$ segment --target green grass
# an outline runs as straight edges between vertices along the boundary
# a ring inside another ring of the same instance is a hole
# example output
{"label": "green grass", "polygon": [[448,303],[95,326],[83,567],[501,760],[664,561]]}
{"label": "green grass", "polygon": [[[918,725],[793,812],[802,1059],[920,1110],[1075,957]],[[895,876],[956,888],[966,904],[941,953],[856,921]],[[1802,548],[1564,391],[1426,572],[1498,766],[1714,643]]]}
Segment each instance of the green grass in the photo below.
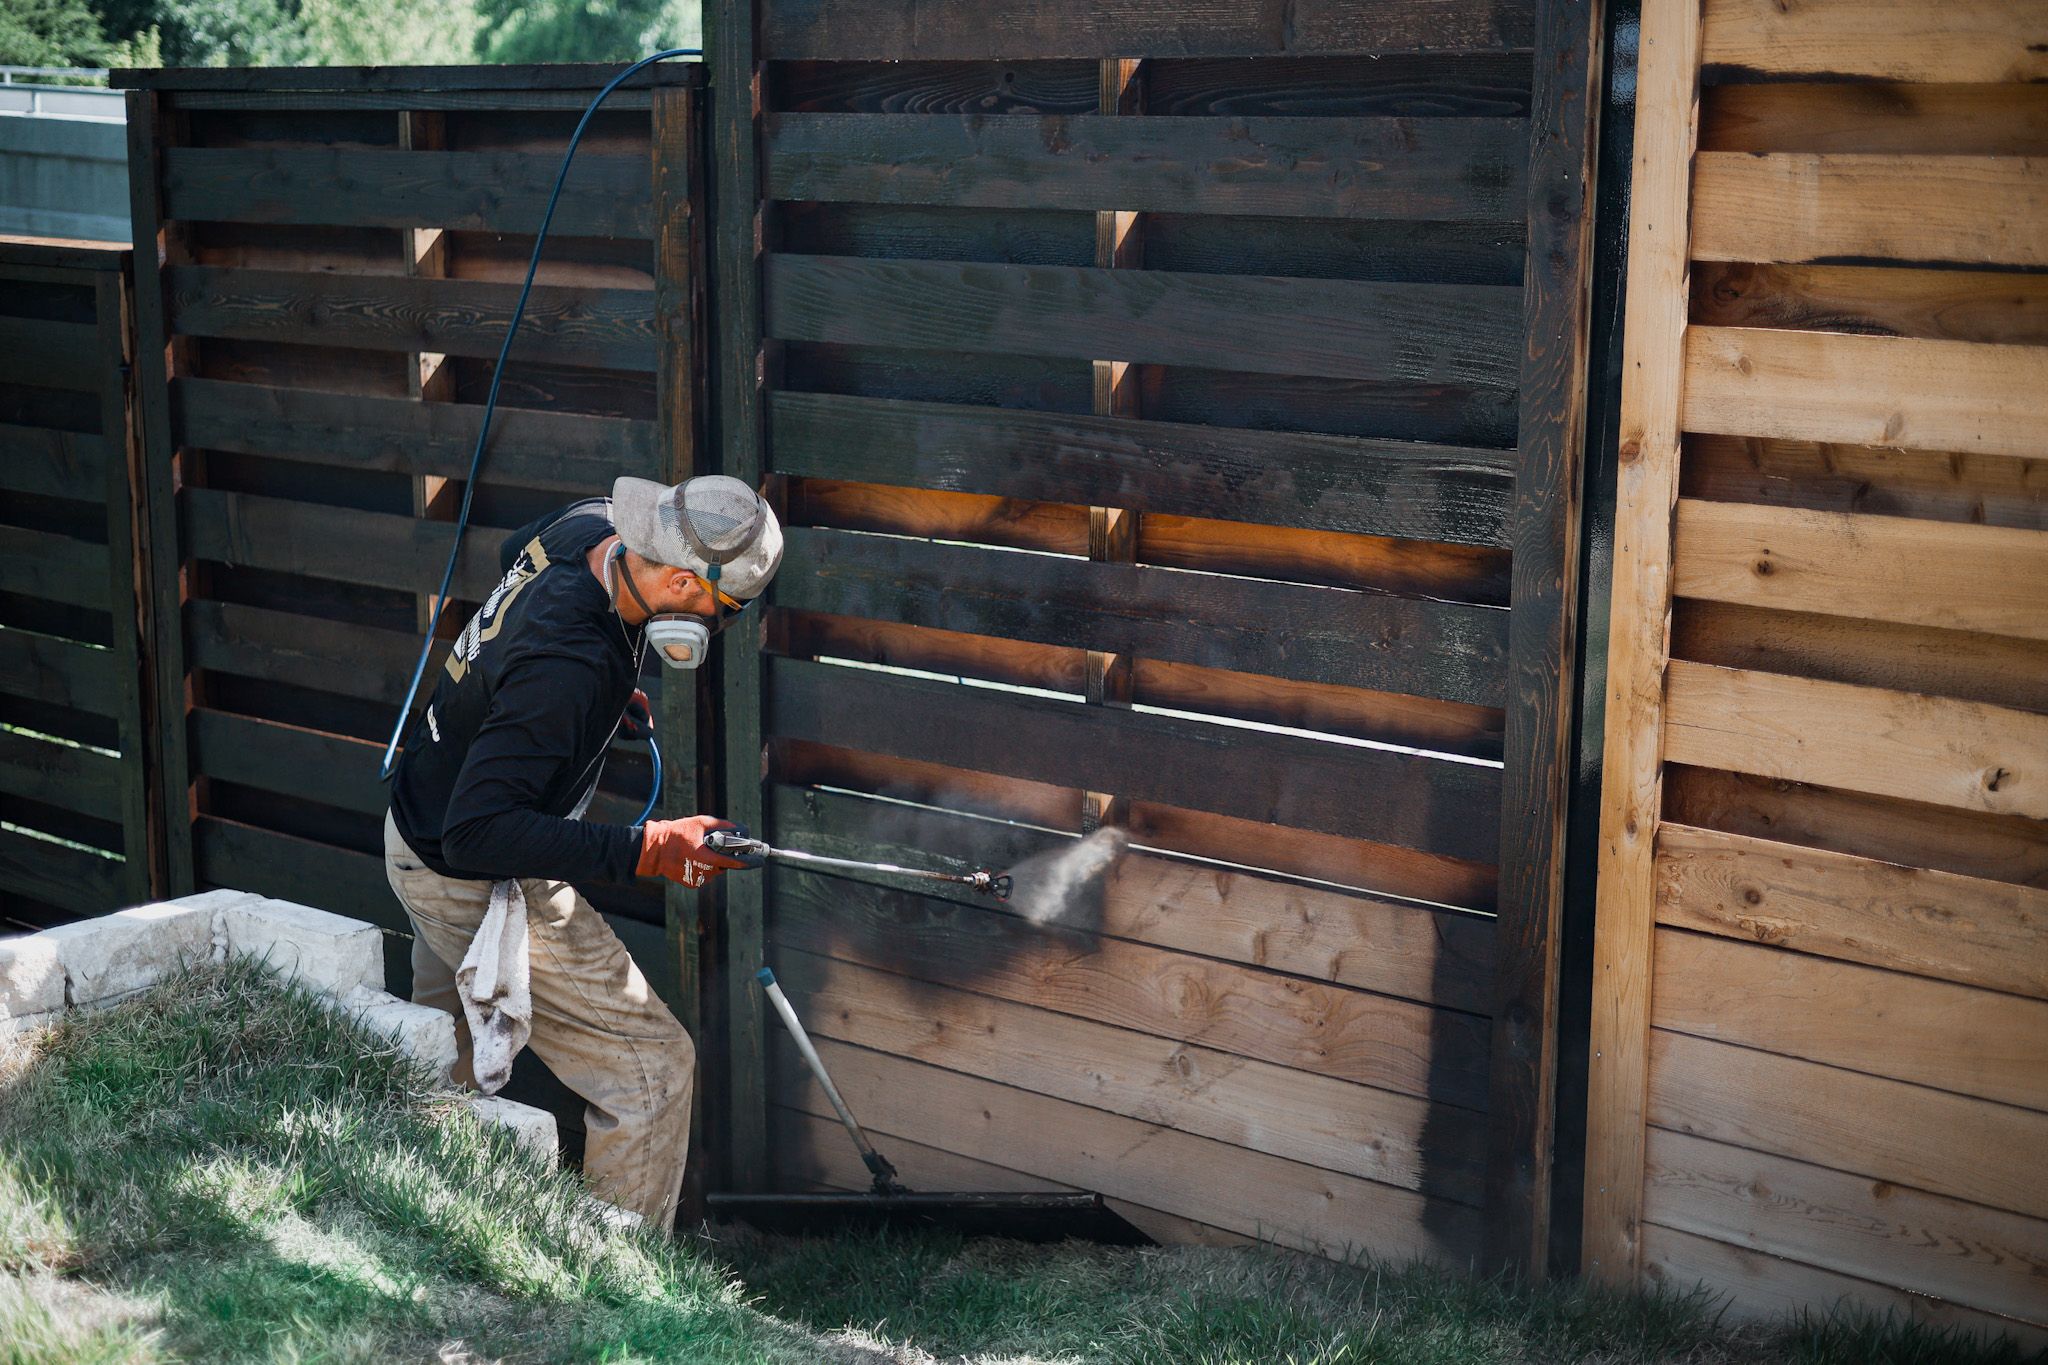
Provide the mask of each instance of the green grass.
{"label": "green grass", "polygon": [[606,1225],[571,1177],[548,1169],[472,1119],[383,1040],[366,1034],[246,963],[195,970],[113,1010],[79,1017],[0,1058],[0,1365],[138,1365],[167,1361],[407,1361],[1086,1362],[1090,1365],[1336,1365],[1583,1361],[1611,1365],[1730,1365],[1759,1361],[1893,1365],[2019,1361],[2018,1352],[1974,1349],[1956,1337],[1859,1321],[1812,1321],[1787,1331],[1731,1328],[1702,1297],[1626,1296],[1559,1287],[1527,1292],[1417,1266],[1337,1265],[1266,1248],[1105,1250],[891,1235],[798,1242],[728,1233],[671,1241]]}

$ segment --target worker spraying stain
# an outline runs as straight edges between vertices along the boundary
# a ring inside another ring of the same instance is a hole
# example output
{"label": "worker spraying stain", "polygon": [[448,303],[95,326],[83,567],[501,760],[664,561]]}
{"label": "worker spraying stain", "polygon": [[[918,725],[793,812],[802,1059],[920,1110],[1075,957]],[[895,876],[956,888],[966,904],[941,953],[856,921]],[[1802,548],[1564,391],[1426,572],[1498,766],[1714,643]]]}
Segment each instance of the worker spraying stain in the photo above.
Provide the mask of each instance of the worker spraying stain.
{"label": "worker spraying stain", "polygon": [[[596,1193],[664,1229],[672,1221],[684,1172],[696,1047],[577,884],[659,877],[697,888],[726,872],[778,861],[951,882],[1006,900],[1022,879],[1025,913],[1050,921],[1105,860],[1101,843],[1005,874],[933,872],[777,849],[710,815],[654,820],[654,798],[631,825],[586,820],[607,751],[620,731],[654,737],[639,679],[649,651],[669,671],[700,668],[719,633],[764,594],[782,559],[781,525],[756,488],[716,474],[667,485],[621,477],[610,494],[550,512],[505,540],[499,556],[502,578],[453,644],[426,708],[413,713],[459,560],[505,369],[572,160],[597,107],[632,74],[656,62],[700,54],[677,48],[633,63],[598,92],[571,135],[491,377],[434,612],[381,766],[392,787],[384,834],[387,877],[414,928],[414,999],[456,1015],[457,1078],[490,1093],[506,1081],[514,1056],[528,1044],[587,1105],[585,1171]],[[1136,1235],[1093,1196],[913,1195],[903,1190],[846,1109],[779,988],[770,995],[876,1174],[874,1196],[932,1214],[994,1213],[1007,1235],[1039,1232],[1127,1240]]]}

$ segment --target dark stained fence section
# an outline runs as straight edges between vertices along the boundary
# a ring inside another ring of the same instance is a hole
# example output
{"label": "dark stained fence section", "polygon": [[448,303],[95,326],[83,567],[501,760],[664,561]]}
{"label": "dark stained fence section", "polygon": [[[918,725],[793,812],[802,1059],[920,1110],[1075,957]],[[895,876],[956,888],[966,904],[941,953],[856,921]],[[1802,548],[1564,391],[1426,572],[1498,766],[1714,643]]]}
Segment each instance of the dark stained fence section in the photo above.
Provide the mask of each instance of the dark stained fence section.
{"label": "dark stained fence section", "polygon": [[147,900],[162,878],[153,866],[162,849],[151,836],[143,722],[146,693],[136,599],[138,543],[130,495],[128,252],[119,248],[0,239],[0,934],[55,924]]}
{"label": "dark stained fence section", "polygon": [[[190,858],[174,883],[251,888],[365,918],[390,929],[398,973],[407,923],[383,876],[381,827],[388,797],[377,771],[450,544],[489,379],[568,134],[611,67],[153,72],[129,95],[150,503],[155,514],[158,650],[184,684],[161,692],[167,818]],[[505,381],[442,636],[451,639],[495,582],[505,532],[571,500],[606,493],[619,474],[673,480],[694,471],[697,447],[702,210],[694,152],[699,80],[693,67],[665,67],[619,91],[593,119],[563,196]],[[664,997],[696,1029],[695,894],[651,883],[587,889]],[[660,812],[681,815],[700,808],[695,688],[665,685],[649,666],[668,770]],[[591,818],[632,821],[652,781],[644,744],[614,751]],[[423,704],[442,668],[438,653],[420,692]]]}
{"label": "dark stained fence section", "polygon": [[721,467],[767,486],[790,526],[788,560],[761,628],[725,653],[727,809],[780,843],[844,856],[1008,865],[1114,823],[1138,846],[1104,891],[1053,922],[898,880],[785,872],[728,881],[729,1179],[744,1188],[864,1185],[817,1094],[764,1026],[750,974],[764,957],[799,997],[854,1108],[898,1149],[910,1184],[1098,1188],[1162,1236],[1262,1235],[1338,1256],[1351,1249],[1541,1269],[1546,1221],[1564,765],[1572,689],[1594,7],[1570,3],[1254,3],[1225,13],[1164,4],[724,1],[711,7]]}

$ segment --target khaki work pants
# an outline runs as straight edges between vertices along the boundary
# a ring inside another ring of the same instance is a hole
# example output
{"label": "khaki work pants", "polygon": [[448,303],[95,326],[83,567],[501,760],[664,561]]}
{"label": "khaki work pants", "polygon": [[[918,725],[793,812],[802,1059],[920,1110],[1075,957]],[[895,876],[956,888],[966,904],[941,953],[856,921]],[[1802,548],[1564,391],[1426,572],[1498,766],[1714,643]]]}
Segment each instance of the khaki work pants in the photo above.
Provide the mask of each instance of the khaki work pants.
{"label": "khaki work pants", "polygon": [[[529,1046],[566,1086],[587,1101],[585,1173],[594,1194],[667,1230],[673,1222],[687,1154],[695,1063],[695,1046],[599,913],[567,883],[534,879],[521,881],[528,908],[533,1016]],[[445,878],[423,864],[400,835],[387,811],[384,840],[387,878],[415,928],[413,1000],[455,1015],[459,1054],[453,1078],[471,1086],[469,1035],[453,976],[488,908],[490,882]]]}

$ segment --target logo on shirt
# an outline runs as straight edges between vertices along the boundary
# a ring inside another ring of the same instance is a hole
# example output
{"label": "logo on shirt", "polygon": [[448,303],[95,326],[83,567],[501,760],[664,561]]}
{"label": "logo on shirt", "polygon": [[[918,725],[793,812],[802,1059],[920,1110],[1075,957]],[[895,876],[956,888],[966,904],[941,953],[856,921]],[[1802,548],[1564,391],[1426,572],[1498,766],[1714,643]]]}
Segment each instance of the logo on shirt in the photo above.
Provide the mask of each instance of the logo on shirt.
{"label": "logo on shirt", "polygon": [[484,643],[494,639],[503,627],[505,614],[521,591],[549,566],[550,561],[537,536],[523,550],[508,573],[493,590],[479,611],[472,617],[456,640],[446,664],[450,678],[459,683],[478,656]]}

